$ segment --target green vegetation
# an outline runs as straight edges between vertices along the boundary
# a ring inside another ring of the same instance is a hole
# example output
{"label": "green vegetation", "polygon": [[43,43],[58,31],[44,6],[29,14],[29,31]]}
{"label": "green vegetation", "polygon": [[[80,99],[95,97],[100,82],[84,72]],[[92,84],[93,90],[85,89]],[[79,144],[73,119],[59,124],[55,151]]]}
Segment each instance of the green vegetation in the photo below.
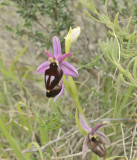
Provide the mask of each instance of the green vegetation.
{"label": "green vegetation", "polygon": [[[99,0],[95,1],[89,0],[70,1],[64,0],[9,0],[1,1],[0,10],[0,18],[1,33],[0,44],[7,43],[7,45],[0,46],[0,142],[0,149],[1,147],[0,159],[17,160],[33,160],[56,159],[77,160],[82,159],[81,155],[83,140],[83,135],[87,135],[80,125],[78,115],[78,111],[85,115],[91,127],[101,123],[105,124],[102,130],[109,138],[112,144],[107,149],[107,156],[104,160],[135,160],[137,143],[136,132],[137,112],[137,6],[135,1],[121,0],[121,3],[117,0]],[[48,99],[45,94],[46,92],[44,84],[43,75],[36,74],[36,69],[40,63],[47,60],[44,51],[48,49],[52,51],[52,36],[57,36],[61,39],[62,47],[62,53],[69,52],[73,52],[72,58],[69,59],[78,70],[79,74],[77,78],[68,77],[68,81],[63,77],[65,86],[65,90],[61,97],[54,103],[53,99]],[[80,26],[82,30],[79,38],[76,42],[71,44],[71,48],[66,47],[64,38],[67,34],[70,27],[75,27]],[[102,159],[93,154],[93,160],[97,160]],[[91,159],[91,153],[89,152],[86,157],[87,160]],[[10,19],[18,18],[15,25]],[[6,32],[6,39],[2,38]],[[8,44],[9,54],[6,48]],[[12,45],[12,38],[14,42]]]}

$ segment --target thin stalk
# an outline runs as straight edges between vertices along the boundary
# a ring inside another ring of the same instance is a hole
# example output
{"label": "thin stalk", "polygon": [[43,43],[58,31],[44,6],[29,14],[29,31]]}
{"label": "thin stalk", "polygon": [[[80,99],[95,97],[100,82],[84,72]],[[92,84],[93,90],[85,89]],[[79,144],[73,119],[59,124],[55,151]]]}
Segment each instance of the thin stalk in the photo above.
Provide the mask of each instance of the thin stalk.
{"label": "thin stalk", "polygon": [[22,153],[21,152],[15,141],[11,135],[10,135],[8,130],[6,126],[5,127],[5,122],[4,121],[0,116],[0,127],[4,135],[8,141],[11,147],[18,158],[20,160],[26,160],[26,159]]}

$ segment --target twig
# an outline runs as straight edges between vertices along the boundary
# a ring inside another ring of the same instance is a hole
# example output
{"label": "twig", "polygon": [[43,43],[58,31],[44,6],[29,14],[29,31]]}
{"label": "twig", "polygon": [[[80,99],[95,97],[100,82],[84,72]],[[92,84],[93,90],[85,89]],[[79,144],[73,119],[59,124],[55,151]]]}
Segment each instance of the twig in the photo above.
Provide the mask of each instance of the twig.
{"label": "twig", "polygon": [[22,33],[27,35],[35,39],[36,40],[37,40],[45,44],[45,40],[37,37],[33,34],[31,32],[27,32],[23,30],[21,30]]}
{"label": "twig", "polygon": [[[50,159],[64,159],[73,157],[82,155],[82,152],[80,152],[78,153],[66,156],[58,157],[53,157]],[[87,153],[92,151],[90,150],[90,148],[87,152]]]}
{"label": "twig", "polygon": [[125,137],[124,139],[124,133],[123,129],[122,124],[120,124],[122,133],[123,141],[123,145],[124,153],[126,160],[128,160],[128,159],[125,146],[125,139],[124,141]]}
{"label": "twig", "polygon": [[67,120],[67,116],[63,114],[59,107],[57,107],[57,108],[59,112],[65,120]]}
{"label": "twig", "polygon": [[[41,148],[41,150],[45,150],[45,148],[63,139],[67,137],[67,136],[71,136],[69,135],[73,133],[72,132],[77,128],[75,127],[71,129],[70,130],[60,137],[56,139],[51,141],[45,145],[44,144]],[[88,122],[92,123],[96,122],[111,121],[128,121],[132,120],[133,121],[137,121],[137,119],[133,118],[106,118],[102,119],[98,119],[94,121],[92,120]],[[30,152],[33,153],[31,152],[36,152],[39,150],[36,148],[32,148],[30,149],[26,149],[22,152],[25,153]],[[77,130],[72,134],[75,134],[79,132],[79,130]]]}
{"label": "twig", "polygon": [[61,148],[68,143],[73,137],[74,139],[74,135],[73,135],[69,138],[67,138],[67,139],[64,143],[59,146],[58,147],[59,150]]}
{"label": "twig", "polygon": [[80,152],[78,153],[66,156],[60,157],[53,157],[50,159],[65,159],[73,157],[82,155],[82,152]]}
{"label": "twig", "polygon": [[[51,141],[45,145],[44,144],[41,148],[41,150],[43,150],[47,147],[53,144],[54,143],[58,142],[59,141],[64,138],[70,134],[72,133],[70,132],[72,132],[77,128],[75,127],[73,128],[67,132],[59,138],[56,139]],[[36,152],[39,150],[36,148],[32,148],[30,149],[26,149],[22,152],[24,153],[31,152]]]}
{"label": "twig", "polygon": [[96,121],[91,120],[90,123],[97,122],[110,121],[128,121],[137,122],[137,118],[130,118],[126,117],[128,118],[124,117],[126,118],[107,118],[95,120]]}
{"label": "twig", "polygon": [[[109,113],[113,110],[113,108],[111,109],[107,112],[98,118],[93,122],[95,122],[99,120],[103,117]],[[92,122],[91,121],[91,123],[92,123]]]}
{"label": "twig", "polygon": [[[111,146],[114,146],[120,142],[124,140],[123,139],[119,139],[121,140],[114,141],[116,142],[111,143]],[[125,140],[129,138],[131,135],[130,135],[126,137],[124,139]]]}
{"label": "twig", "polygon": [[132,158],[134,159],[132,160],[134,160],[136,155],[137,151],[134,151],[134,154]]}
{"label": "twig", "polygon": [[37,19],[36,22],[44,29],[48,32],[50,32],[48,28],[45,26]]}
{"label": "twig", "polygon": [[132,141],[130,154],[130,160],[132,160],[132,156],[133,144],[136,133],[137,126],[137,122],[135,126],[135,127],[132,138]]}

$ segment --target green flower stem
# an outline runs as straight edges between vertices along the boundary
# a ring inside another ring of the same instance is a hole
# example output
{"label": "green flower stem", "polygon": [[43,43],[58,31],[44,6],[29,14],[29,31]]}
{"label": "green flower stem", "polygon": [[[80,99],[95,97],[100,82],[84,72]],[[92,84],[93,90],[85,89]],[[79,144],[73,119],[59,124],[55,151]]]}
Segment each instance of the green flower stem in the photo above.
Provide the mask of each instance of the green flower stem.
{"label": "green flower stem", "polygon": [[[65,87],[72,98],[73,99],[76,106],[75,118],[77,126],[83,136],[86,136],[87,134],[83,128],[82,128],[80,124],[78,110],[85,118],[86,120],[86,117],[81,106],[79,101],[77,88],[75,83],[72,77],[68,76],[68,80],[67,81],[65,76],[63,76],[63,80]],[[65,39],[65,52],[68,53],[70,52],[70,49],[72,41],[72,30],[71,27],[66,38]]]}
{"label": "green flower stem", "polygon": [[77,108],[81,114],[85,117],[85,115],[79,101],[79,98],[78,97],[74,99],[74,101],[76,105]]}
{"label": "green flower stem", "polygon": [[76,108],[75,114],[75,118],[77,127],[83,136],[86,137],[87,136],[87,132],[83,129],[80,123],[78,113],[78,109]]}
{"label": "green flower stem", "polygon": [[74,101],[75,104],[79,112],[85,117],[85,115],[79,101],[77,89],[76,85],[72,77],[68,76],[68,81],[67,81],[65,76],[63,76],[63,81],[65,85],[65,87],[70,95]]}

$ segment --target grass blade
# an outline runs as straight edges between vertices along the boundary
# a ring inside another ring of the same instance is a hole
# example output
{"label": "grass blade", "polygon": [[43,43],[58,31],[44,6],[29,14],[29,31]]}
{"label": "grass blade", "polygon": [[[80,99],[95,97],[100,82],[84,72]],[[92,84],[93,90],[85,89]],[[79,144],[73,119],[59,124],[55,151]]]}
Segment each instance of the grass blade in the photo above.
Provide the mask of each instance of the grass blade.
{"label": "grass blade", "polygon": [[26,160],[24,156],[21,152],[15,141],[9,133],[9,132],[6,126],[5,127],[5,122],[4,121],[0,116],[0,127],[4,135],[8,141],[11,147],[18,158],[20,160]]}

